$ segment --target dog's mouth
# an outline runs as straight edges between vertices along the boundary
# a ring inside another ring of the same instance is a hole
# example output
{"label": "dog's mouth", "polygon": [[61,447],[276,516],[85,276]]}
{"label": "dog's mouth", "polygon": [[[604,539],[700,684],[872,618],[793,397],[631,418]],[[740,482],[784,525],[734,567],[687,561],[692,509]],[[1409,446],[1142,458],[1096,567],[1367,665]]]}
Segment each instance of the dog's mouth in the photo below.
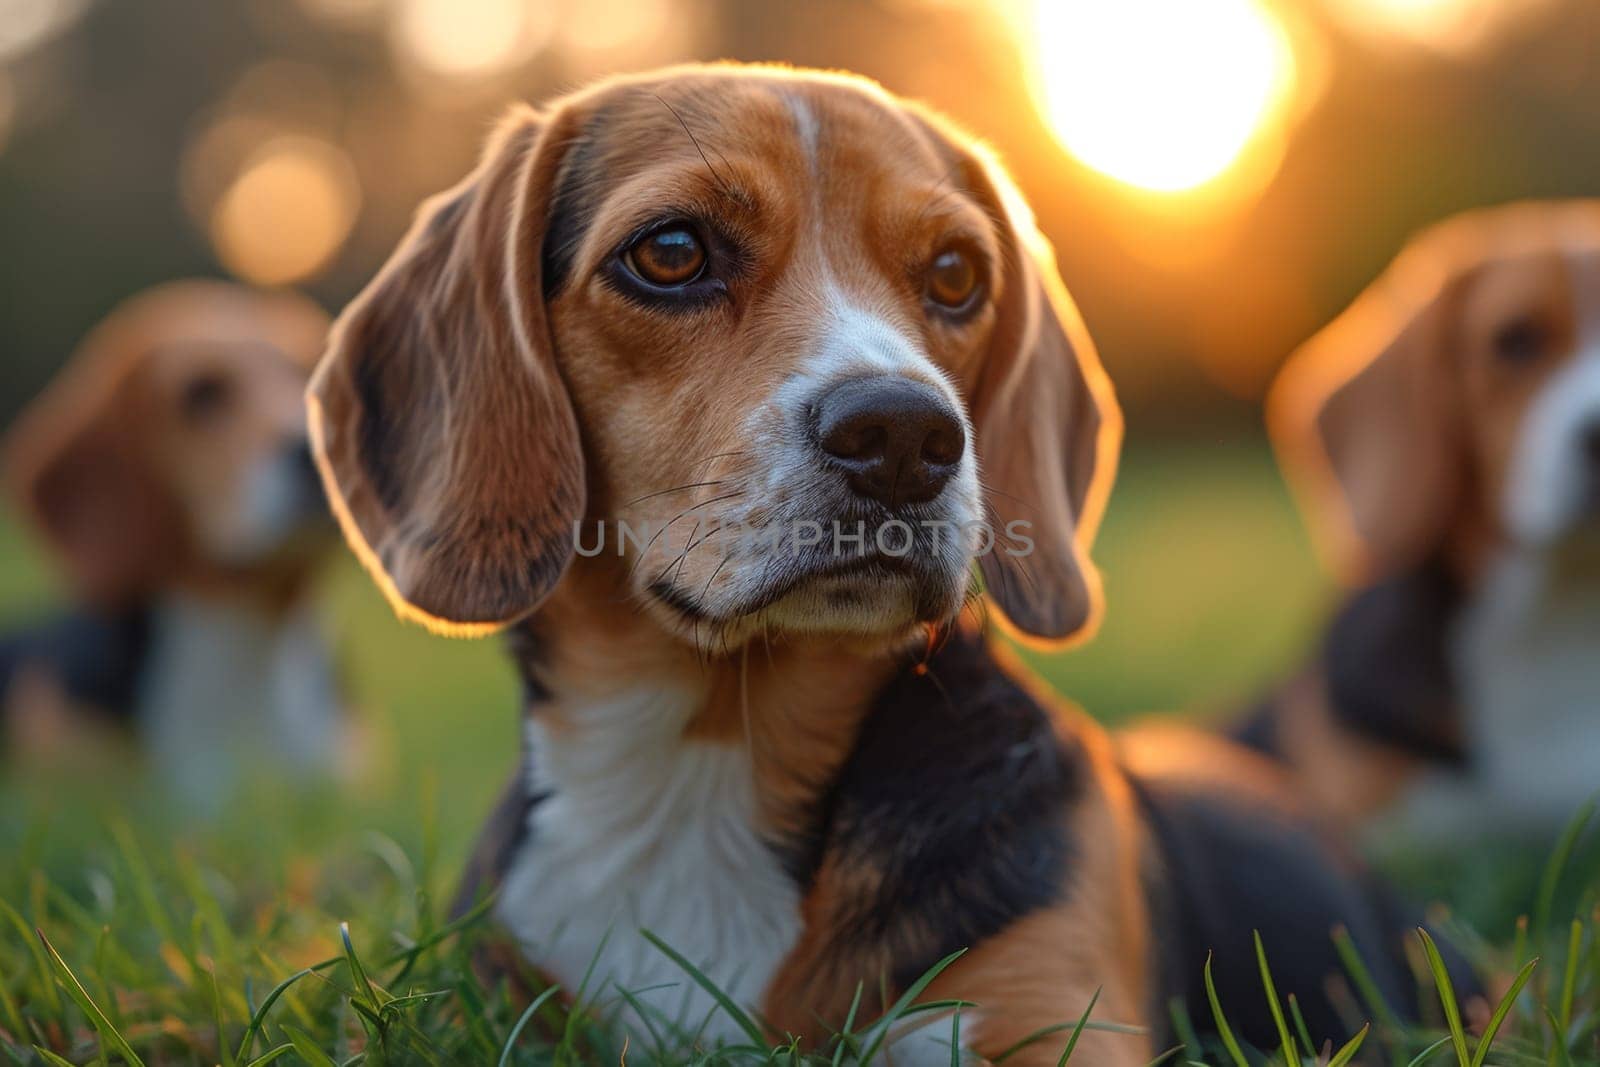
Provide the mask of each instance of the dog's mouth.
{"label": "dog's mouth", "polygon": [[959,607],[959,594],[952,591],[950,578],[929,560],[910,554],[896,554],[871,549],[846,555],[818,553],[811,557],[767,560],[752,591],[731,603],[719,603],[662,575],[646,586],[649,597],[692,626],[734,628],[741,622],[793,613],[779,610],[789,604],[809,617],[807,628],[826,628],[831,616],[856,618],[873,611],[904,616],[904,624],[946,621]]}

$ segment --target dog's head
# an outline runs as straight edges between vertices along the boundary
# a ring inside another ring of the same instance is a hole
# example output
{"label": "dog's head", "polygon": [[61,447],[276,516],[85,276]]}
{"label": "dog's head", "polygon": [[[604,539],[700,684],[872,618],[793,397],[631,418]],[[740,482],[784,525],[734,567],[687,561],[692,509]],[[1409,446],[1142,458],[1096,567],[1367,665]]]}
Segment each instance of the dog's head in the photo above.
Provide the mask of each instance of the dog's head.
{"label": "dog's head", "polygon": [[1295,354],[1275,386],[1268,409],[1276,443],[1303,496],[1327,551],[1346,576],[1358,582],[1402,571],[1443,549],[1469,561],[1502,544],[1540,551],[1600,525],[1600,200],[1516,205],[1462,216],[1423,234],[1346,312]]}
{"label": "dog's head", "polygon": [[340,318],[310,391],[313,435],[329,492],[349,539],[401,614],[454,633],[488,630],[532,613],[581,553],[623,558],[628,593],[673,631],[710,624],[728,640],[761,631],[888,635],[950,618],[961,608],[976,555],[992,598],[1024,633],[1053,640],[1082,633],[1097,616],[1100,588],[1087,554],[1113,469],[1121,424],[1107,381],[1022,200],[989,156],[939,121],[858,78],[721,65],[678,69],[612,82],[504,120],[473,175],[430,202],[382,272]]}
{"label": "dog's head", "polygon": [[314,533],[328,522],[308,448],[301,396],[311,365],[325,342],[328,319],[314,304],[290,294],[258,292],[218,281],[184,281],[157,287],[122,304],[87,337],[58,380],[21,418],[7,443],[7,473],[13,498],[59,552],[79,593],[104,604],[126,603],[187,579],[215,582],[277,564],[283,554],[327,539]]}

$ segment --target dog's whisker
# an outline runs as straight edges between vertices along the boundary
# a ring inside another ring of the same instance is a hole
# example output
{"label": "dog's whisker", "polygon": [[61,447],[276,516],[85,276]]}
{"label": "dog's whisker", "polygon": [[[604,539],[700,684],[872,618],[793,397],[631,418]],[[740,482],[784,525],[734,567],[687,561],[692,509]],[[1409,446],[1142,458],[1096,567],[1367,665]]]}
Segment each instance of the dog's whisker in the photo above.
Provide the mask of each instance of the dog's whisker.
{"label": "dog's whisker", "polygon": [[714,480],[689,483],[649,493],[619,505],[618,510],[623,510],[648,500],[697,488],[717,486],[724,484],[724,480]]}
{"label": "dog's whisker", "polygon": [[[978,482],[979,487],[987,494],[995,495],[1012,501],[1037,513],[1039,509],[1034,503],[991,485],[980,478]],[[985,506],[990,507],[986,500]]]}

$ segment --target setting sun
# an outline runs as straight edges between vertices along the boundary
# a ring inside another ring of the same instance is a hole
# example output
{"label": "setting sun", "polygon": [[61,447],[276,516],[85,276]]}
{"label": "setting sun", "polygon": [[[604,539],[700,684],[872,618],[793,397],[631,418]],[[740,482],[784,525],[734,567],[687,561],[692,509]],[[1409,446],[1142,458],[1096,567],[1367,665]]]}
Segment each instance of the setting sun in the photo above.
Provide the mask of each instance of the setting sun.
{"label": "setting sun", "polygon": [[1085,164],[1125,183],[1153,191],[1174,192],[1198,187],[1227,171],[1276,116],[1294,81],[1294,57],[1283,25],[1257,0],[1122,0],[1112,5],[1093,0],[1039,0],[1034,12],[1044,110],[1063,147]]}

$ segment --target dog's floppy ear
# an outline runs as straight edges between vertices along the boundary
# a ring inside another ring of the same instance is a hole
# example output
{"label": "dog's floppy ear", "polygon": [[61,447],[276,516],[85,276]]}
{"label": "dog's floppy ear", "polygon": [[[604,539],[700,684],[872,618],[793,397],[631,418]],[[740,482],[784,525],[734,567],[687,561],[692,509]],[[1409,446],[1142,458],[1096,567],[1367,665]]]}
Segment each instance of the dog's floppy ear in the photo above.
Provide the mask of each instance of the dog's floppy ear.
{"label": "dog's floppy ear", "polygon": [[502,123],[473,174],[455,188],[430,200],[384,269],[340,316],[308,392],[311,432],[324,483],[348,540],[398,612],[439,632],[466,634],[487,632],[530,614],[557,583],[573,555],[573,529],[585,509],[584,467],[575,415],[555,366],[542,289],[540,253],[563,144],[572,138],[562,118],[520,109]]}
{"label": "dog's floppy ear", "polygon": [[114,610],[128,605],[169,582],[186,556],[188,531],[178,501],[153,468],[137,423],[142,408],[134,394],[133,362],[102,332],[92,336],[65,374],[22,415],[5,443],[6,486],[15,505],[43,535],[63,561],[75,593],[91,602]]}
{"label": "dog's floppy ear", "polygon": [[1439,547],[1465,498],[1466,446],[1457,376],[1450,372],[1455,296],[1463,280],[1435,239],[1414,244],[1342,314],[1291,356],[1268,397],[1268,422],[1279,456],[1308,516],[1320,549],[1343,579],[1358,584],[1400,573],[1420,563]]}
{"label": "dog's floppy ear", "polygon": [[1003,260],[996,328],[970,403],[980,472],[996,543],[979,561],[987,590],[1016,635],[1044,645],[1089,638],[1098,624],[1103,602],[1100,577],[1089,555],[1114,479],[1122,435],[1122,417],[1115,395],[1077,310],[1058,277],[1053,253],[1021,196],[995,161],[973,155],[971,184],[1002,222]]}

